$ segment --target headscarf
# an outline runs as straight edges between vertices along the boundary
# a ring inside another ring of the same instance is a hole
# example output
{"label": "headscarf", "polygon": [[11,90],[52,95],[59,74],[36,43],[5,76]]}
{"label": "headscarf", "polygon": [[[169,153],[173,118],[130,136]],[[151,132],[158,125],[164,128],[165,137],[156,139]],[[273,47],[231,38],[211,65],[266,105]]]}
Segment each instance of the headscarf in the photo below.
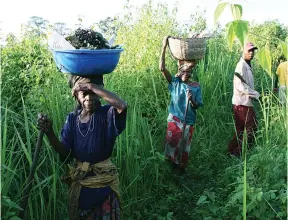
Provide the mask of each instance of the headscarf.
{"label": "headscarf", "polygon": [[177,77],[178,77],[182,75],[182,71],[192,71],[192,67],[193,69],[191,62],[187,61],[182,62],[178,61],[178,73],[174,76]]}
{"label": "headscarf", "polygon": [[71,89],[78,83],[84,84],[85,83],[93,83],[95,84],[104,86],[103,77],[103,75],[99,75],[83,77],[74,75],[71,75],[69,79],[69,85]]}

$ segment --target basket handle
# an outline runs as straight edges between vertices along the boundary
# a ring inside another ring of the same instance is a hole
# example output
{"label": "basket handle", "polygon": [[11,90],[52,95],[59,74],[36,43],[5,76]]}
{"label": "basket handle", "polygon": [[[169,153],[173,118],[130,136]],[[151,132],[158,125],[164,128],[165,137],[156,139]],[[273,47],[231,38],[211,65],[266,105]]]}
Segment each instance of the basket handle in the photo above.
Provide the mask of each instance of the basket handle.
{"label": "basket handle", "polygon": [[171,37],[168,37],[168,45],[171,57],[175,59],[173,60],[179,60],[175,57],[174,56],[171,51],[169,42],[169,38],[171,38],[178,39],[174,37],[169,36]]}

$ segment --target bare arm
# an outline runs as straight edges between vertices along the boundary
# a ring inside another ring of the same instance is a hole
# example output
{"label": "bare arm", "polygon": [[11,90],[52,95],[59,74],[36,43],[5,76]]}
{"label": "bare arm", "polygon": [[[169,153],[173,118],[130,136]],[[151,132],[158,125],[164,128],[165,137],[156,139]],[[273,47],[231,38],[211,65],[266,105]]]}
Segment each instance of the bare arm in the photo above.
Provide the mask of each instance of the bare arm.
{"label": "bare arm", "polygon": [[199,107],[198,103],[192,98],[188,100],[190,101],[192,107],[195,109],[198,109]]}
{"label": "bare arm", "polygon": [[186,95],[188,99],[188,101],[189,101],[192,108],[197,109],[198,109],[200,105],[195,101],[195,97],[194,96],[190,90],[188,90],[187,92],[186,90]]}
{"label": "bare arm", "polygon": [[51,131],[47,133],[46,132],[47,138],[48,138],[50,143],[55,150],[59,153],[62,158],[67,158],[69,156],[69,152],[66,149],[65,145],[61,142],[59,140],[56,136],[53,130]]}
{"label": "bare arm", "polygon": [[171,83],[172,81],[172,77],[170,73],[166,68],[165,63],[165,56],[166,50],[168,43],[168,38],[170,37],[165,37],[163,40],[162,52],[161,53],[159,63],[159,68],[163,75],[166,79],[169,82],[167,83]]}
{"label": "bare arm", "polygon": [[74,86],[72,93],[74,93],[77,91],[84,90],[90,90],[98,96],[102,98],[108,103],[112,106],[116,108],[118,113],[120,114],[122,112],[127,109],[127,103],[119,97],[116,94],[104,89],[103,87],[95,84],[89,83],[85,84],[77,84],[75,88]]}
{"label": "bare arm", "polygon": [[59,153],[62,158],[67,158],[69,155],[69,153],[66,149],[65,145],[59,141],[55,134],[53,129],[52,126],[52,121],[41,114],[39,114],[38,119],[38,129],[42,130],[47,136],[48,139],[53,148]]}

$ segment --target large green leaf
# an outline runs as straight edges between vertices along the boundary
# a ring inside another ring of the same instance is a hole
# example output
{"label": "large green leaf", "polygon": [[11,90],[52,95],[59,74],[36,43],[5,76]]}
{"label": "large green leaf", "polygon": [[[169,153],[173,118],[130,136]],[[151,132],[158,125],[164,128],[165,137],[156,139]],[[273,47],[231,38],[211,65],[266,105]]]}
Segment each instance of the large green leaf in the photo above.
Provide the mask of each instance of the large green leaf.
{"label": "large green leaf", "polygon": [[225,8],[228,3],[224,2],[218,4],[216,9],[214,13],[214,24],[216,24],[219,18],[223,12]]}
{"label": "large green leaf", "polygon": [[234,30],[234,24],[235,23],[231,22],[226,25],[227,27],[226,37],[228,41],[229,45],[229,49],[231,50],[236,36]]}
{"label": "large green leaf", "polygon": [[206,194],[213,203],[215,202],[215,193],[213,192],[207,191]]}
{"label": "large green leaf", "polygon": [[249,28],[249,23],[248,21],[240,20],[235,20],[237,21],[233,21],[234,28],[235,34],[239,40],[242,46],[243,47],[244,47],[244,43],[245,43]]}
{"label": "large green leaf", "polygon": [[261,67],[266,71],[267,67],[267,64],[265,56],[265,49],[260,49],[257,53],[257,55],[258,61]]}
{"label": "large green leaf", "polygon": [[258,51],[257,55],[258,61],[261,67],[268,73],[271,78],[272,76],[272,62],[270,48],[269,50],[269,46],[270,45],[266,44],[265,48],[262,49]]}
{"label": "large green leaf", "polygon": [[287,60],[288,58],[288,44],[286,42],[279,40],[281,48],[282,48],[283,53]]}
{"label": "large green leaf", "polygon": [[237,4],[232,4],[230,5],[231,9],[231,10],[234,20],[240,20],[242,16],[243,10],[241,5]]}
{"label": "large green leaf", "polygon": [[201,195],[201,196],[198,200],[196,205],[202,204],[202,203],[206,202],[207,196],[203,195]]}
{"label": "large green leaf", "polygon": [[268,42],[265,47],[265,54],[267,66],[267,70],[268,74],[272,77],[272,61],[271,54]]}

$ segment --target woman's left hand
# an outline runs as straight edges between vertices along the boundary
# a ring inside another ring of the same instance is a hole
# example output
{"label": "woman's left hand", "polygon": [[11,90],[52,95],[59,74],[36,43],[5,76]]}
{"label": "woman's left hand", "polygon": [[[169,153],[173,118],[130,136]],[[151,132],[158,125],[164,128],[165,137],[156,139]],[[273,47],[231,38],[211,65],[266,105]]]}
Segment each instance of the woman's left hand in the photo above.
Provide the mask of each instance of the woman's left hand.
{"label": "woman's left hand", "polygon": [[192,91],[187,89],[186,94],[186,95],[188,99],[191,103],[192,107],[196,109],[199,107],[195,100],[194,93],[193,95]]}
{"label": "woman's left hand", "polygon": [[190,89],[189,91],[187,88],[186,93],[186,95],[188,99],[189,100],[193,99],[193,95]]}

